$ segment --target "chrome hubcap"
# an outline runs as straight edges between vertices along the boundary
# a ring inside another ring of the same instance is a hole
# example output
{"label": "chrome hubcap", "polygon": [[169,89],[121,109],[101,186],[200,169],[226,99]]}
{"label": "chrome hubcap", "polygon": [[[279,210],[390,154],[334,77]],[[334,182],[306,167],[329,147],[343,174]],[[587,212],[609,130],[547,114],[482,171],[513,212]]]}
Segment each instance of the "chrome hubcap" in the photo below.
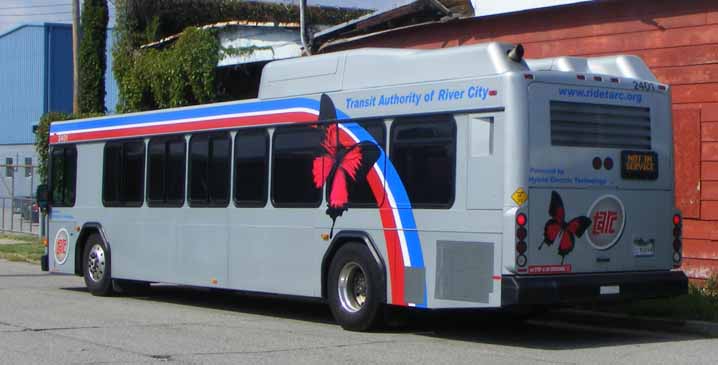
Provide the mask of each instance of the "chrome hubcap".
{"label": "chrome hubcap", "polygon": [[356,312],[362,309],[366,301],[367,293],[366,277],[363,271],[359,265],[353,262],[349,262],[344,265],[339,275],[338,286],[339,298],[343,309],[349,312]]}
{"label": "chrome hubcap", "polygon": [[95,282],[102,280],[105,272],[105,266],[106,264],[104,251],[101,245],[96,244],[91,247],[90,252],[88,258],[88,272],[91,280]]}

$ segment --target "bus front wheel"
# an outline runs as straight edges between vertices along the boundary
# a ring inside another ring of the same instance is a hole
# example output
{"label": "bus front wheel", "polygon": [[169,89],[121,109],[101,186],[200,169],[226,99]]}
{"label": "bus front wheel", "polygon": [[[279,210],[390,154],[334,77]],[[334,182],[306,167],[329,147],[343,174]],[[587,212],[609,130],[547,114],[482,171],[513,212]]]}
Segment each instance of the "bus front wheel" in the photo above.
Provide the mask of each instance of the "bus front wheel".
{"label": "bus front wheel", "polygon": [[335,319],[345,330],[360,331],[369,330],[378,325],[382,317],[382,304],[380,300],[380,278],[381,273],[371,254],[363,244],[351,242],[344,245],[339,249],[331,262],[328,278],[329,282],[328,299],[331,310]]}
{"label": "bus front wheel", "polygon": [[93,233],[88,237],[84,247],[83,260],[83,268],[84,280],[87,287],[91,294],[98,296],[108,296],[113,294],[113,289],[111,275],[111,265],[110,254],[105,243],[99,234]]}

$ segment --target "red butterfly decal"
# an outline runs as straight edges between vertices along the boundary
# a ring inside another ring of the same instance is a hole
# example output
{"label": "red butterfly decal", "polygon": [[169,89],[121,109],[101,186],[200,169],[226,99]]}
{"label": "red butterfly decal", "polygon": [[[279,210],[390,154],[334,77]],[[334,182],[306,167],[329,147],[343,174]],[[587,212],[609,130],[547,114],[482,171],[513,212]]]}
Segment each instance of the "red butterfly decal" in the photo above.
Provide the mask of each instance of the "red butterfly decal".
{"label": "red butterfly decal", "polygon": [[574,249],[575,243],[575,237],[581,237],[592,223],[591,219],[585,216],[579,216],[566,223],[565,218],[565,210],[563,202],[560,196],[556,191],[552,191],[551,201],[549,208],[549,214],[552,218],[547,221],[544,228],[544,240],[538,247],[540,250],[545,243],[548,247],[558,241],[558,254],[562,256],[561,264],[563,264],[565,257]]}
{"label": "red butterfly decal", "polygon": [[[313,181],[316,187],[320,188],[327,182],[327,194],[328,206],[326,213],[333,219],[329,237],[333,237],[333,230],[336,218],[340,216],[348,209],[350,188],[353,184],[366,178],[367,173],[377,160],[379,156],[379,151],[377,145],[370,143],[357,143],[346,133],[339,133],[338,123],[331,123],[325,130],[325,136],[321,144],[326,153],[314,159],[312,168],[313,176]],[[327,95],[322,95],[320,106],[320,121],[336,119],[336,112],[332,102]]]}

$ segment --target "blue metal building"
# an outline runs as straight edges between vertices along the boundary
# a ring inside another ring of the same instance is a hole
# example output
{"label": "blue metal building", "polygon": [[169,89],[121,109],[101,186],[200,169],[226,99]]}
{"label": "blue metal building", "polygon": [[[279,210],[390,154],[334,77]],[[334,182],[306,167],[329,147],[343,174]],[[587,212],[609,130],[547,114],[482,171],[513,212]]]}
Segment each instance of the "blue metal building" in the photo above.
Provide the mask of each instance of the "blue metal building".
{"label": "blue metal building", "polygon": [[[70,24],[43,23],[22,25],[0,35],[0,165],[16,164],[23,165],[30,161],[37,166],[37,157],[34,150],[34,136],[32,128],[44,113],[53,111],[62,112],[71,112],[73,87],[72,82],[72,33]],[[16,168],[12,171],[4,165],[0,174],[0,197],[31,195],[39,178],[36,173],[24,172],[25,168]],[[110,113],[114,112],[117,101],[117,86],[111,72],[111,60],[112,30],[108,34],[108,68],[106,76],[106,108]]]}

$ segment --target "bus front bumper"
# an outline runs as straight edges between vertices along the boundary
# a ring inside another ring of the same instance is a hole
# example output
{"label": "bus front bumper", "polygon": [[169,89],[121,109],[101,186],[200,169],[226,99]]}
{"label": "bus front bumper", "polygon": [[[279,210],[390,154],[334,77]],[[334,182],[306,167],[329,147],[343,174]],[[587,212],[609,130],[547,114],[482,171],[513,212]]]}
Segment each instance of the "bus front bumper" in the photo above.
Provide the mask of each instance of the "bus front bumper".
{"label": "bus front bumper", "polygon": [[573,304],[600,301],[616,301],[632,299],[642,299],[677,296],[688,292],[688,279],[682,271],[661,271],[659,272],[635,272],[533,276],[521,276],[503,275],[502,280],[502,306],[521,305],[566,304]]}

